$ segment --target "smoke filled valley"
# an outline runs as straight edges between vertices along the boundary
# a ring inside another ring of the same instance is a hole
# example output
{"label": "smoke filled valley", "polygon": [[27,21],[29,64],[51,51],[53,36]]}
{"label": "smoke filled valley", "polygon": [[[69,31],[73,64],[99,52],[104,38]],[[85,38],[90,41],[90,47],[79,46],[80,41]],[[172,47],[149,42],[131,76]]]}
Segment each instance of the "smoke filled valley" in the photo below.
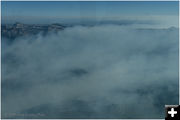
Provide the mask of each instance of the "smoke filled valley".
{"label": "smoke filled valley", "polygon": [[12,25],[2,25],[2,84],[2,118],[47,118],[51,119],[56,118],[75,118],[79,119],[92,118],[127,118],[164,118],[164,104],[178,104],[178,32],[178,28],[174,27],[164,28],[135,28],[131,25],[103,24],[95,25],[91,26],[87,25],[69,25],[53,24],[43,27],[40,25],[29,25],[18,23]]}

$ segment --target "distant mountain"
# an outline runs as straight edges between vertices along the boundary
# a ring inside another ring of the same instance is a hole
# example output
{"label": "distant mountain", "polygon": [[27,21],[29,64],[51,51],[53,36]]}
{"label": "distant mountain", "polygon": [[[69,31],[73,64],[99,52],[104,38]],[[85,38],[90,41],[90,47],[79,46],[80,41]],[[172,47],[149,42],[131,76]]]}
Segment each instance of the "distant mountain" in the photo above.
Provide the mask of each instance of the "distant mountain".
{"label": "distant mountain", "polygon": [[18,22],[14,24],[5,24],[1,25],[1,33],[2,37],[5,37],[10,39],[14,39],[21,36],[28,35],[32,35],[40,33],[45,34],[46,34],[51,31],[57,32],[61,30],[63,30],[67,27],[66,26],[56,23],[48,25],[44,25],[30,24],[26,24],[18,23]]}

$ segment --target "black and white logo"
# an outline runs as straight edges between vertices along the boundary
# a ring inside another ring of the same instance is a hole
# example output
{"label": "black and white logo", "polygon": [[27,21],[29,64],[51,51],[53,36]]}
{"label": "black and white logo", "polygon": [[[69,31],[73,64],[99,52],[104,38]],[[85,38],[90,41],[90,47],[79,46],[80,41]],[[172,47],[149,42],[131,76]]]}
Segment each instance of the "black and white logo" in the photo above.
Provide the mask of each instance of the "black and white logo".
{"label": "black and white logo", "polygon": [[178,105],[165,105],[165,109],[166,115],[165,120],[180,120],[180,106]]}

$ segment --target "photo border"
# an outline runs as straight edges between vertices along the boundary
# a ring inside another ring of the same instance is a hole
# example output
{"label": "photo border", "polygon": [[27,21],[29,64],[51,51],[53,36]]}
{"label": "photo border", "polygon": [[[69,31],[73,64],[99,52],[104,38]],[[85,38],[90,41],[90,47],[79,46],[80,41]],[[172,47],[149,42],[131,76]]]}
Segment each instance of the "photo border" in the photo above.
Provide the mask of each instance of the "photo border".
{"label": "photo border", "polygon": [[[1,2],[6,1],[52,1],[50,2],[57,1],[157,1],[155,2],[162,1],[178,1],[179,3],[179,14],[178,19],[179,17],[179,21],[178,25],[179,27],[178,30],[180,27],[180,23],[179,25],[180,21],[180,0],[51,0],[53,1],[49,0],[0,0],[0,5],[1,7]],[[165,118],[165,112],[164,115],[164,119],[72,119],[75,120],[164,120]],[[73,120],[71,119],[19,119],[22,120]],[[1,73],[1,69],[0,72],[0,107],[1,105],[1,77],[2,79]],[[0,39],[0,67],[2,70],[1,63],[1,36]],[[179,65],[180,61],[180,48],[178,48],[179,50],[179,64],[178,62],[179,70],[179,77],[180,75],[180,63]],[[179,78],[179,82],[178,80],[179,86],[179,105],[180,103],[180,76]],[[1,107],[0,109],[0,119],[5,120],[7,119],[2,119],[1,114]],[[2,21],[1,16],[1,11],[0,14],[0,25],[1,23],[1,19]],[[179,31],[179,39],[180,41],[180,29]],[[0,37],[1,35],[1,29],[0,30]],[[180,42],[179,41],[179,46],[180,46]],[[9,120],[11,120],[10,118]],[[1,10],[2,12],[2,9]],[[1,28],[1,25],[0,27]]]}

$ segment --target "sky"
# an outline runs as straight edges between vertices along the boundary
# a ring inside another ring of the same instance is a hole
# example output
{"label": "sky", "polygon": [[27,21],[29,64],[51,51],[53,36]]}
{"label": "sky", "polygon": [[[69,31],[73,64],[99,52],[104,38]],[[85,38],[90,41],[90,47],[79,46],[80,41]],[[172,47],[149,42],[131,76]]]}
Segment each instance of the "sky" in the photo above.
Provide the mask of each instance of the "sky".
{"label": "sky", "polygon": [[7,2],[2,2],[2,20],[12,19],[17,20],[26,21],[24,22],[32,21],[37,22],[41,21],[41,23],[43,19],[56,20],[65,19],[69,18],[70,19],[94,18],[98,19],[107,18],[129,16],[156,16],[162,15],[165,16],[171,15],[175,16],[178,16],[178,2],[176,1],[165,1],[161,2],[149,1],[132,2],[128,1],[116,1],[112,2],[104,1],[105,2],[89,1],[80,2],[74,1],[69,2],[57,1],[51,2],[47,1],[41,2],[35,1],[25,2],[21,1],[19,2],[5,1]]}

